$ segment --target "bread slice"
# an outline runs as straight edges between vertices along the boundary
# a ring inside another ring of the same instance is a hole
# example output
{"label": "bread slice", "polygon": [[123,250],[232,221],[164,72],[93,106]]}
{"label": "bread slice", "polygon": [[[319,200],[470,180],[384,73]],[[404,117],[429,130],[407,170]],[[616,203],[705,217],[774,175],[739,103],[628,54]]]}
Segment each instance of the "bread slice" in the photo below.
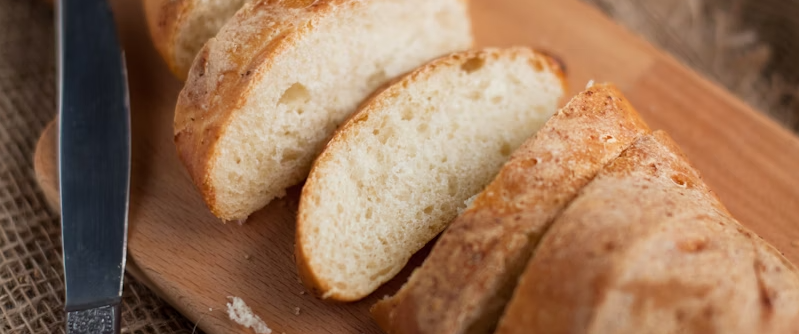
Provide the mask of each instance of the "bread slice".
{"label": "bread slice", "polygon": [[297,184],[307,176],[313,159],[336,128],[373,91],[391,79],[439,56],[471,47],[472,41],[466,1],[460,0],[295,0],[291,1],[257,0],[246,5],[199,51],[177,103],[175,118],[175,140],[179,155],[212,212],[223,220],[241,220],[277,197],[283,196],[287,187]]}
{"label": "bread slice", "polygon": [[401,270],[412,255],[439,233],[465,206],[464,202],[486,186],[515,149],[543,125],[556,111],[566,88],[561,68],[552,58],[523,47],[461,52],[441,58],[417,69],[374,96],[337,132],[316,161],[302,192],[297,222],[296,257],[300,275],[308,288],[322,298],[344,301],[358,300],[366,296]]}
{"label": "bread slice", "polygon": [[146,18],[150,34],[155,46],[175,76],[182,80],[186,79],[188,72],[195,57],[206,41],[215,36],[219,30],[248,0],[144,0]]}
{"label": "bread slice", "polygon": [[417,269],[396,295],[380,301],[371,310],[379,325],[388,333],[488,333],[494,328],[522,270],[541,235],[566,204],[575,197],[580,188],[587,184],[604,165],[616,157],[640,136],[650,131],[632,107],[612,85],[598,84],[577,95],[539,130],[537,134],[518,149],[487,188],[480,193],[469,209],[456,219],[442,235],[421,267]]}
{"label": "bread slice", "polygon": [[497,333],[597,333],[696,333],[796,333],[799,328],[799,275],[793,266],[769,245],[735,221],[690,165],[673,141],[662,131],[650,136],[645,136],[602,171],[567,208],[544,236],[527,267],[500,323]]}

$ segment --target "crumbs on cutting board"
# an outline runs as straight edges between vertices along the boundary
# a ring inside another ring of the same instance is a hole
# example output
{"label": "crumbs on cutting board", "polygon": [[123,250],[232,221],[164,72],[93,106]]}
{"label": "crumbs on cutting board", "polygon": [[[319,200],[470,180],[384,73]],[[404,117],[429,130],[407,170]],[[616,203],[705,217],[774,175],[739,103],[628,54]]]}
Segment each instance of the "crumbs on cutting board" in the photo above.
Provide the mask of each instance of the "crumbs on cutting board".
{"label": "crumbs on cutting board", "polygon": [[294,314],[296,315],[300,315],[300,311],[301,311],[300,307],[295,307],[294,310]]}
{"label": "crumbs on cutting board", "polygon": [[270,334],[272,331],[261,318],[253,313],[250,307],[248,307],[242,299],[238,297],[229,296],[228,298],[233,302],[227,304],[228,315],[230,319],[246,328],[250,328],[257,334]]}

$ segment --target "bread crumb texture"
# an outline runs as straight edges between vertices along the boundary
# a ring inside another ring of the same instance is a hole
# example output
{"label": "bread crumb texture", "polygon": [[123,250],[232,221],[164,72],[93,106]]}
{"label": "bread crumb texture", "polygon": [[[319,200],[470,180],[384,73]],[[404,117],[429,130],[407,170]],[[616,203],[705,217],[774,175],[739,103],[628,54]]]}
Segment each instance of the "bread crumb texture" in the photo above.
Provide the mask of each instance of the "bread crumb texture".
{"label": "bread crumb texture", "polygon": [[175,139],[181,158],[213,213],[224,220],[242,219],[276,198],[284,196],[286,188],[300,182],[307,176],[313,160],[335,130],[372,92],[392,79],[430,60],[451,52],[468,49],[472,44],[470,23],[466,4],[460,0],[380,0],[366,1],[344,0],[292,1],[259,0],[245,5],[198,54],[178,102],[175,119]]}
{"label": "bread crumb texture", "polygon": [[561,73],[550,59],[526,47],[462,52],[436,60],[404,77],[371,99],[337,133],[317,161],[303,190],[298,218],[299,267],[304,279],[324,298],[355,300],[367,295],[399,272],[411,256],[445,228],[471,198],[488,184],[517,147],[536,132],[557,109],[559,100],[564,93]]}
{"label": "bread crumb texture", "polygon": [[198,52],[209,39],[215,36],[225,23],[247,2],[252,0],[193,0],[188,12],[184,13],[185,18],[177,32],[174,41],[174,59],[176,66],[177,75],[182,78],[186,76],[194,59]]}
{"label": "bread crumb texture", "polygon": [[227,304],[228,315],[230,319],[246,328],[250,328],[257,334],[270,334],[272,331],[261,318],[254,314],[241,298],[237,297],[228,297],[232,302]]}
{"label": "bread crumb texture", "polygon": [[515,286],[518,277],[550,223],[585,184],[589,182],[604,165],[616,157],[640,136],[650,131],[614,86],[599,84],[576,96],[538,131],[515,151],[496,177],[473,201],[468,209],[453,222],[439,238],[422,266],[416,269],[407,282],[393,297],[381,300],[371,310],[380,327],[391,333],[490,333]]}

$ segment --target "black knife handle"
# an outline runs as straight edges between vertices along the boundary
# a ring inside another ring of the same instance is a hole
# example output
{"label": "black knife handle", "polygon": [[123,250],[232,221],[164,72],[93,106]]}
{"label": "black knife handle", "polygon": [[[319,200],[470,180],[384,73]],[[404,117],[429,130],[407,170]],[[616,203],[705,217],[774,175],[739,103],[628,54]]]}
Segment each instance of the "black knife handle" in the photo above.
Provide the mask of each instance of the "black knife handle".
{"label": "black knife handle", "polygon": [[84,310],[67,312],[67,334],[114,334],[120,332],[120,307],[118,303],[115,305],[110,305]]}

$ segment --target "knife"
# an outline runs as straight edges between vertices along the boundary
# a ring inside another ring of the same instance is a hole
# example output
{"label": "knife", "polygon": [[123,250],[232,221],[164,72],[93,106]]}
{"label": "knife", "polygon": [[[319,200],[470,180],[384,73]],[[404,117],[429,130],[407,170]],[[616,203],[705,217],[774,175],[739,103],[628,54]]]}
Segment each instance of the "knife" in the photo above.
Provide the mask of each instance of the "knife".
{"label": "knife", "polygon": [[65,310],[67,314],[66,330],[68,334],[91,333],[120,333],[120,306],[126,253],[130,166],[130,113],[124,57],[119,44],[114,20],[107,0],[57,0],[59,109],[58,146],[58,158],[61,216],[66,294]]}

